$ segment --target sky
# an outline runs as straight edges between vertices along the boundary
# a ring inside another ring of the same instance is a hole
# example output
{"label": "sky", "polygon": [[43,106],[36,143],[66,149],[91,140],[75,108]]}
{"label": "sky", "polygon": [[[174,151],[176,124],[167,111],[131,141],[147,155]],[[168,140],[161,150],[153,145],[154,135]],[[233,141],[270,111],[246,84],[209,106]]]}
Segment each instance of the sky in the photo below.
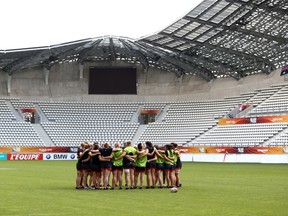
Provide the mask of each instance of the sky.
{"label": "sky", "polygon": [[146,0],[142,1],[138,0],[51,0],[48,1],[38,0],[4,0],[0,2],[1,13],[0,14],[1,25],[0,40],[0,49],[9,49],[22,48],[52,45],[77,40],[109,35],[127,37],[135,39],[156,33],[162,30],[182,17],[204,0]]}

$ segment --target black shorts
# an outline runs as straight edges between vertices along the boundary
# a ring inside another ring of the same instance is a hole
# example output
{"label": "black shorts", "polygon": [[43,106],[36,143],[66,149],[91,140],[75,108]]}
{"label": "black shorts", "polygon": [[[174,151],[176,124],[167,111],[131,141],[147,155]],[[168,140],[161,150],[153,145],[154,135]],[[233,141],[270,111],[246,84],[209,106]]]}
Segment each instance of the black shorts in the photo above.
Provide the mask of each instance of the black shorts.
{"label": "black shorts", "polygon": [[78,171],[82,171],[83,170],[82,165],[82,163],[78,162],[77,161],[76,168]]}
{"label": "black shorts", "polygon": [[156,170],[160,170],[163,171],[164,169],[164,164],[162,163],[156,163]]}
{"label": "black shorts", "polygon": [[81,165],[83,170],[88,171],[91,169],[90,164],[91,163],[82,163],[82,165]]}
{"label": "black shorts", "polygon": [[166,172],[174,170],[174,165],[166,164],[164,162],[164,172]]}
{"label": "black shorts", "polygon": [[176,163],[175,169],[176,168],[177,169],[181,169],[182,167],[182,163],[180,159],[178,159]]}
{"label": "black shorts", "polygon": [[96,165],[92,164],[91,167],[91,171],[94,172],[101,172],[101,169],[99,165]]}
{"label": "black shorts", "polygon": [[135,171],[139,173],[146,172],[146,167],[141,167],[135,166]]}
{"label": "black shorts", "polygon": [[156,166],[156,162],[154,161],[150,162],[147,162],[146,165],[146,169],[153,169],[154,168],[155,170]]}
{"label": "black shorts", "polygon": [[134,169],[135,167],[135,163],[130,161],[125,161],[127,162],[123,163],[123,168],[126,169]]}
{"label": "black shorts", "polygon": [[101,161],[100,165],[101,169],[110,169],[111,171],[112,167],[112,163],[109,161]]}
{"label": "black shorts", "polygon": [[112,170],[115,171],[115,170],[119,171],[123,171],[123,166],[116,166],[112,165]]}

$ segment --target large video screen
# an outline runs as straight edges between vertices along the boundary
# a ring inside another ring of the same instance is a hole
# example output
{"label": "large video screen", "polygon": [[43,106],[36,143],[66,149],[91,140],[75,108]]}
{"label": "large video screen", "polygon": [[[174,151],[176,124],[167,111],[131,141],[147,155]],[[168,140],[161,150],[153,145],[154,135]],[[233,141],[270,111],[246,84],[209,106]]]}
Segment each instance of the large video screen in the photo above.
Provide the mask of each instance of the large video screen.
{"label": "large video screen", "polygon": [[137,94],[137,79],[136,75],[137,75],[135,67],[90,67],[89,72],[89,94]]}

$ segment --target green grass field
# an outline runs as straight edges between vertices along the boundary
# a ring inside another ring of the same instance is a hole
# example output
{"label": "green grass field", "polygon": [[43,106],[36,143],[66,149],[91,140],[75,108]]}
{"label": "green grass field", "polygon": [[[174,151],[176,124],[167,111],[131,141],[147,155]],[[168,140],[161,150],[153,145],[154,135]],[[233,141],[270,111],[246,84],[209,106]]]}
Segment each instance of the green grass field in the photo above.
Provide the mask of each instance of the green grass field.
{"label": "green grass field", "polygon": [[288,165],[255,164],[199,163],[184,163],[181,175],[183,185],[177,193],[170,193],[169,189],[115,190],[102,191],[88,190],[74,190],[76,173],[74,161],[0,161],[0,216],[19,215],[23,216],[74,215],[82,215],[133,216],[149,215],[178,216],[190,215],[219,216],[275,216],[288,216]]}

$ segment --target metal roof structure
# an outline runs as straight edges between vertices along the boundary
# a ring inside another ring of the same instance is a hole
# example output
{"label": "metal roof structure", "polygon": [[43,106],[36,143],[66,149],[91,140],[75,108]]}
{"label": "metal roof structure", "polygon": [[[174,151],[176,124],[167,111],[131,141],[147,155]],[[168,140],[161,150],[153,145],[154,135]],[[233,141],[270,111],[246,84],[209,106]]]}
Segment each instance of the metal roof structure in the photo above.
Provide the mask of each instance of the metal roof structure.
{"label": "metal roof structure", "polygon": [[288,0],[204,0],[201,4],[184,16],[163,30],[152,35],[138,39],[133,39],[121,37],[107,36],[86,39],[55,45],[22,49],[0,50],[0,69],[10,75],[23,68],[42,66],[49,69],[55,64],[68,61],[77,61],[81,63],[89,61],[99,62],[104,61],[123,61],[134,64],[141,64],[146,72],[152,67],[173,72],[180,78],[183,74],[190,75],[197,75],[208,81],[223,77],[232,77],[238,80],[243,77],[258,73],[269,73],[277,68],[288,64]]}

